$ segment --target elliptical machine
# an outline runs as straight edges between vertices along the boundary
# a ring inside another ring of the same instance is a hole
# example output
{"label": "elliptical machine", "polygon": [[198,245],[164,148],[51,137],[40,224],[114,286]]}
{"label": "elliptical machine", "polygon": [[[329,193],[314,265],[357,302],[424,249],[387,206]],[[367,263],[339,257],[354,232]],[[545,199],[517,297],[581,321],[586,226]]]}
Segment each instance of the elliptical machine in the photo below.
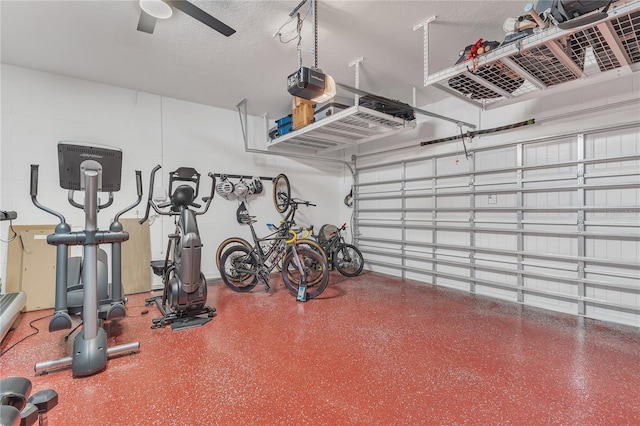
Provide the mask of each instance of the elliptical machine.
{"label": "elliptical machine", "polygon": [[[204,325],[216,315],[216,309],[205,305],[207,300],[207,291],[206,280],[201,270],[201,251],[202,245],[197,224],[196,216],[205,214],[208,210],[214,195],[216,179],[212,173],[207,174],[212,180],[210,196],[201,198],[206,204],[200,212],[191,208],[202,208],[195,201],[198,195],[200,180],[200,174],[193,168],[181,167],[169,173],[169,201],[158,204],[153,201],[153,191],[156,172],[162,167],[158,164],[151,172],[148,202],[145,215],[140,224],[144,223],[149,217],[150,207],[159,215],[175,217],[176,231],[169,235],[165,260],[151,261],[151,267],[155,275],[162,277],[163,287],[163,295],[146,299],[147,307],[154,303],[162,314],[162,317],[154,318],[152,328],[158,328],[170,324],[173,330]],[[174,183],[179,184],[174,190]]]}
{"label": "elliptical machine", "polygon": [[[115,321],[126,317],[125,300],[121,277],[121,243],[128,240],[129,236],[118,221],[120,216],[138,205],[142,198],[142,180],[140,171],[136,171],[137,201],[116,214],[109,231],[99,231],[97,227],[97,214],[100,209],[110,206],[113,202],[113,193],[120,190],[121,181],[122,153],[120,149],[76,143],[60,142],[58,148],[60,187],[69,190],[68,202],[73,206],[85,210],[85,230],[73,233],[63,215],[39,203],[37,199],[38,189],[38,165],[31,165],[31,198],[34,205],[40,209],[57,217],[60,222],[55,229],[55,233],[47,236],[47,243],[57,246],[56,269],[55,311],[49,323],[49,331],[71,329],[72,323],[69,313],[82,313],[83,328],[74,340],[73,355],[56,360],[40,362],[35,365],[35,373],[41,373],[71,365],[74,376],[88,376],[99,372],[105,368],[108,356],[137,352],[140,345],[136,342],[107,348],[107,333],[101,326],[101,320]],[[98,287],[98,270],[107,268],[99,258],[99,244],[112,244],[112,283],[107,299],[100,299]],[[83,245],[82,286],[68,286],[68,248],[72,245]],[[79,309],[68,309],[69,294],[81,291],[82,303]],[[109,199],[105,204],[98,205],[97,192],[109,192]],[[84,200],[82,204],[75,202],[73,197],[76,190],[84,190]]]}

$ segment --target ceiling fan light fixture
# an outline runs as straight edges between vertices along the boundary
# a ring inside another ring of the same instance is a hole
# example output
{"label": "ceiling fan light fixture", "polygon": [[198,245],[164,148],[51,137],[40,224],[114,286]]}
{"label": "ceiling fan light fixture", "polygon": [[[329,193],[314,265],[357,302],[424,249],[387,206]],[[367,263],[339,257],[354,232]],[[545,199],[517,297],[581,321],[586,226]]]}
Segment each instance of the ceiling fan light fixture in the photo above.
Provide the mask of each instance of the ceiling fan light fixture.
{"label": "ceiling fan light fixture", "polygon": [[170,5],[161,0],[140,0],[139,4],[142,10],[146,13],[156,18],[161,19],[166,19],[172,16],[172,9]]}

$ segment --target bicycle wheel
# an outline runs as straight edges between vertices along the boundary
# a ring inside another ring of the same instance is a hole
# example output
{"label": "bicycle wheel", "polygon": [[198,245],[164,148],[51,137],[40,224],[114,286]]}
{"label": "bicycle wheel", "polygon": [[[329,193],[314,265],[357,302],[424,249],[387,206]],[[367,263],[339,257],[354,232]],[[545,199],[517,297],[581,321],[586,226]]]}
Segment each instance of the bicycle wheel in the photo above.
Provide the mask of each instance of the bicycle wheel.
{"label": "bicycle wheel", "polygon": [[230,247],[234,244],[239,245],[246,246],[244,247],[252,248],[251,244],[243,238],[237,237],[230,237],[223,241],[219,246],[216,253],[216,265],[219,271],[222,272],[220,267],[221,265],[221,258],[226,249]]}
{"label": "bicycle wheel", "polygon": [[285,174],[280,174],[273,179],[273,200],[276,210],[280,213],[286,212],[289,206],[291,198],[291,191],[290,184],[288,178]]}
{"label": "bicycle wheel", "polygon": [[333,256],[334,261],[334,265],[341,274],[348,277],[353,277],[358,275],[362,272],[364,265],[363,255],[358,248],[350,244],[343,244],[338,246]]}
{"label": "bicycle wheel", "polygon": [[[296,247],[298,250],[303,249],[307,249],[315,252],[319,254],[323,257],[324,261],[324,265],[327,265],[327,259],[326,254],[320,245],[316,242],[312,240],[308,239],[303,239],[296,242]],[[313,286],[319,283],[322,279],[322,275],[318,274],[315,280],[310,280],[310,278],[307,278],[307,286]],[[290,264],[288,266],[297,270],[297,266],[294,262]],[[317,265],[309,265],[317,268],[324,267],[319,264]],[[293,275],[289,277],[291,280],[295,280],[295,277]],[[289,270],[288,273],[292,273]]]}
{"label": "bicycle wheel", "polygon": [[229,248],[225,251],[221,258],[221,264],[222,268],[221,273],[222,278],[226,285],[232,290],[238,292],[248,292],[256,286],[258,281],[257,272],[258,259],[251,249],[241,245],[237,245]]}
{"label": "bicycle wheel", "polygon": [[[307,299],[311,299],[320,295],[326,288],[329,282],[329,272],[322,256],[316,252],[304,248],[296,249],[299,259],[301,260],[308,287],[307,290]],[[298,289],[301,282],[301,272],[298,268],[296,260],[293,251],[289,251],[283,263],[283,270],[282,277],[285,285],[295,297],[298,293]],[[317,280],[317,284],[309,287],[309,283]]]}

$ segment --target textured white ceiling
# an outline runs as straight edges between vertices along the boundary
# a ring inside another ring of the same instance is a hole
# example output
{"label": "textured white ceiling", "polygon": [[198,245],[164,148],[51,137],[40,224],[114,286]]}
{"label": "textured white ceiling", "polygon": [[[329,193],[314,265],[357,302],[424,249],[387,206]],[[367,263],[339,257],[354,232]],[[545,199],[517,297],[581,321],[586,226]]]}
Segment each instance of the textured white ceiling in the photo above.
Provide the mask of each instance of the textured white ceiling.
{"label": "textured white ceiling", "polygon": [[[255,0],[251,1],[191,1],[196,5],[238,31],[228,39],[178,10],[167,20],[157,22],[154,34],[150,35],[136,30],[140,9],[137,1],[2,1],[0,5],[1,23],[1,59],[6,63],[230,109],[246,97],[250,114],[278,117],[290,112],[291,97],[286,90],[286,77],[298,68],[296,41],[285,44],[272,37],[277,29],[289,20],[288,14],[300,1]],[[438,16],[429,26],[429,69],[433,72],[454,64],[460,50],[479,39],[503,41],[502,24],[505,18],[521,14],[527,0],[489,1],[338,1],[318,0],[318,66],[340,82],[355,86],[355,69],[348,64],[359,58],[364,58],[360,66],[360,88],[377,94],[412,103],[412,87],[417,87],[418,104],[423,105],[443,94],[435,89],[423,87],[423,31],[412,29],[432,16]],[[304,22],[302,46],[306,49],[313,49],[312,29],[314,20],[310,17]],[[303,65],[312,66],[314,59],[312,53],[303,53]],[[283,32],[295,30],[295,23],[283,27]]]}

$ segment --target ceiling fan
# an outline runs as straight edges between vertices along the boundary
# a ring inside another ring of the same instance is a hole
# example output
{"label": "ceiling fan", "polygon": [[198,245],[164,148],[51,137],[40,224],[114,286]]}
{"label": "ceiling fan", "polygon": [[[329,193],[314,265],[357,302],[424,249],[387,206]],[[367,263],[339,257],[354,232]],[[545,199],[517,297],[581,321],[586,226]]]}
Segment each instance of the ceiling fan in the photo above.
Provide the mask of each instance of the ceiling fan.
{"label": "ceiling fan", "polygon": [[177,9],[186,14],[203,23],[213,29],[228,37],[235,33],[236,31],[193,4],[185,0],[140,0],[141,11],[139,20],[137,30],[151,34],[153,33],[157,19],[165,19],[172,16],[173,8]]}

